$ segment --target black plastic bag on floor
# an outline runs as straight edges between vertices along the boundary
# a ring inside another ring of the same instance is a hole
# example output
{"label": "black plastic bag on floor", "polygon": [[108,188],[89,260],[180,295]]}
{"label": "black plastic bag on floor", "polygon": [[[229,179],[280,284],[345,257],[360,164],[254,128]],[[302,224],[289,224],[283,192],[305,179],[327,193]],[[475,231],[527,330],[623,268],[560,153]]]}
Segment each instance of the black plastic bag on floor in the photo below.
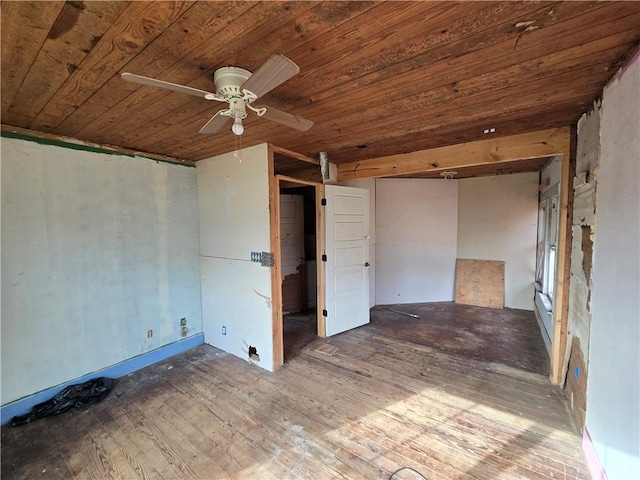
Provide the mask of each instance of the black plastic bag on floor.
{"label": "black plastic bag on floor", "polygon": [[112,389],[115,382],[112,378],[99,377],[80,384],[72,385],[65,388],[49,400],[39,404],[35,405],[30,413],[25,415],[13,417],[11,421],[12,426],[22,425],[43,417],[57,415],[73,408],[78,408],[94,404],[103,400]]}

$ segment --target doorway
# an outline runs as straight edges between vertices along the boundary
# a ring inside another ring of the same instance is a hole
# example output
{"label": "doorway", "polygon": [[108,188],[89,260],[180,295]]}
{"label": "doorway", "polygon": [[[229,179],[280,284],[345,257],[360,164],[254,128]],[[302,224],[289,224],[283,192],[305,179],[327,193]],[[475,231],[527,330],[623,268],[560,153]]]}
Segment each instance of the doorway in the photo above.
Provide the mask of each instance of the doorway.
{"label": "doorway", "polygon": [[280,198],[280,268],[282,280],[281,284],[284,358],[285,362],[293,358],[303,347],[316,338],[318,332],[317,301],[317,264],[316,187],[308,185],[301,185],[290,182],[281,181],[279,190]]}

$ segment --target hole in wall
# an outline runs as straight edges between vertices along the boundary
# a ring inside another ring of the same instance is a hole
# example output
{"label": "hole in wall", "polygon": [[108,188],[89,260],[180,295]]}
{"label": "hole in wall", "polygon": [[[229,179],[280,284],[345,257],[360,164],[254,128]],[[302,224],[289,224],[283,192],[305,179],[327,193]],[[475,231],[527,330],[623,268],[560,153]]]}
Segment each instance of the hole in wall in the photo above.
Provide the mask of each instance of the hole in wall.
{"label": "hole in wall", "polygon": [[256,361],[260,361],[260,358],[257,351],[257,348],[253,346],[249,345],[248,350],[248,355],[250,360]]}

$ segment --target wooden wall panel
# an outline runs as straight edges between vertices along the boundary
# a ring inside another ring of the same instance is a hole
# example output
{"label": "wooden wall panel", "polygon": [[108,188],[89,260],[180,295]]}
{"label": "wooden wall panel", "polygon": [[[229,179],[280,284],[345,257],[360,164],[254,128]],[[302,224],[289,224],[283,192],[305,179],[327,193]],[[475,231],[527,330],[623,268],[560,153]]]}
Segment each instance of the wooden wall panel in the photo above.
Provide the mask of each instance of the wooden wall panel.
{"label": "wooden wall panel", "polygon": [[457,259],[456,263],[455,302],[464,304],[497,308],[504,308],[504,271],[505,263],[501,261],[473,260],[468,259]]}

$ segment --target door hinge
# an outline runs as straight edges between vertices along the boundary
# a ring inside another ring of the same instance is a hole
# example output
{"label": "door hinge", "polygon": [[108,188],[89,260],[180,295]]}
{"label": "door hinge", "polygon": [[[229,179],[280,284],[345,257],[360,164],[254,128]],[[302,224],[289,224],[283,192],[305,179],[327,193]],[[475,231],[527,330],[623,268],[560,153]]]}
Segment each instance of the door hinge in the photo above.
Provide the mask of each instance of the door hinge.
{"label": "door hinge", "polygon": [[322,198],[321,200],[321,204],[322,206],[326,206],[327,205],[327,201],[326,198]]}
{"label": "door hinge", "polygon": [[325,262],[327,261],[327,256],[328,255],[324,254],[322,256],[322,261]]}
{"label": "door hinge", "polygon": [[324,317],[327,317],[328,315],[328,313],[326,309],[323,309],[322,313]]}

